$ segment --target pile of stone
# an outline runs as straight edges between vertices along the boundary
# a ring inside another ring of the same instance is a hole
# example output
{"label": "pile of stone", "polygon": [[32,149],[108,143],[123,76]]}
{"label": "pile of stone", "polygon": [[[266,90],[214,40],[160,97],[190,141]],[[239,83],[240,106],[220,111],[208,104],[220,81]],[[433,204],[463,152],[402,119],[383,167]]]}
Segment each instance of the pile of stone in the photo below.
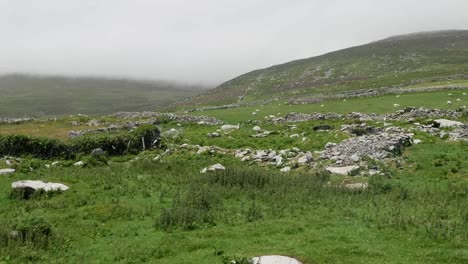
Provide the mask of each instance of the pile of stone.
{"label": "pile of stone", "polygon": [[301,122],[308,121],[321,120],[338,119],[342,119],[343,115],[335,113],[315,113],[311,114],[295,113],[290,113],[283,117],[274,119],[273,121],[278,122]]}
{"label": "pile of stone", "polygon": [[468,125],[463,125],[459,127],[450,132],[449,131],[449,136],[450,140],[459,141],[463,140],[464,141],[468,141]]}
{"label": "pile of stone", "polygon": [[386,159],[393,158],[401,153],[404,147],[412,145],[412,138],[413,134],[405,132],[403,129],[396,127],[390,127],[381,132],[370,135],[365,135],[348,139],[338,144],[332,143],[327,143],[324,150],[321,154],[321,159],[331,160],[334,164],[334,166],[363,165],[363,159],[368,158],[381,161]]}
{"label": "pile of stone", "polygon": [[457,118],[461,117],[462,112],[455,111],[449,110],[431,109],[427,109],[422,107],[418,108],[412,107],[406,107],[405,109],[399,110],[394,113],[390,114],[376,114],[372,113],[368,114],[365,113],[353,112],[347,115],[347,119],[356,119],[362,121],[374,121],[397,120],[402,120],[409,121],[413,120],[417,118],[434,118],[438,117]]}
{"label": "pile of stone", "polygon": [[246,162],[253,162],[261,164],[261,163],[279,167],[287,166],[306,165],[313,165],[313,156],[311,152],[304,152],[297,148],[292,148],[294,149],[289,149],[277,151],[273,150],[258,150],[254,151],[249,149],[240,149],[235,151],[235,157],[240,159]]}
{"label": "pile of stone", "polygon": [[279,118],[274,119],[273,121],[278,122],[299,122],[320,120],[339,119],[354,119],[362,121],[375,121],[398,120],[413,120],[416,118],[432,118],[441,117],[454,118],[458,118],[462,116],[463,112],[459,111],[445,110],[435,109],[431,109],[411,107],[404,108],[406,109],[399,110],[394,113],[390,114],[384,114],[366,113],[352,112],[347,115],[343,115],[335,113],[315,113],[311,114],[295,113],[288,113],[285,117]]}
{"label": "pile of stone", "polygon": [[[428,133],[429,134],[443,138],[449,137],[448,138],[453,141],[458,141],[462,140],[467,141],[468,139],[468,125],[458,121],[449,120],[445,119],[439,119],[433,120],[431,124],[426,125],[418,123],[414,123],[413,129]],[[443,128],[455,128],[449,132]]]}
{"label": "pile of stone", "polygon": [[172,121],[178,122],[191,123],[195,123],[209,125],[219,125],[223,124],[223,122],[213,117],[205,116],[198,116],[180,115],[176,115],[172,113],[168,113],[150,112],[147,111],[143,112],[119,112],[110,116],[125,119],[140,119],[145,118],[143,119],[154,118],[166,118]]}

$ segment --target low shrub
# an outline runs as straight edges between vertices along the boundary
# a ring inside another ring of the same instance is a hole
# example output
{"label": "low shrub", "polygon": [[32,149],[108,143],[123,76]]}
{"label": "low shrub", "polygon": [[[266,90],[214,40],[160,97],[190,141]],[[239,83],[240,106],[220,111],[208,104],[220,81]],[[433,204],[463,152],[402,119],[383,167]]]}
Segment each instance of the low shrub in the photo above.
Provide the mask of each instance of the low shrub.
{"label": "low shrub", "polygon": [[68,159],[73,158],[78,154],[90,154],[93,149],[101,148],[110,155],[114,155],[133,154],[145,149],[149,149],[161,146],[160,137],[160,133],[157,127],[153,125],[143,125],[132,131],[108,134],[86,135],[75,139],[68,143],[54,139],[44,138],[38,138],[21,135],[14,135],[0,136],[0,156],[6,155],[13,156],[31,156],[37,158],[56,158],[56,157]]}

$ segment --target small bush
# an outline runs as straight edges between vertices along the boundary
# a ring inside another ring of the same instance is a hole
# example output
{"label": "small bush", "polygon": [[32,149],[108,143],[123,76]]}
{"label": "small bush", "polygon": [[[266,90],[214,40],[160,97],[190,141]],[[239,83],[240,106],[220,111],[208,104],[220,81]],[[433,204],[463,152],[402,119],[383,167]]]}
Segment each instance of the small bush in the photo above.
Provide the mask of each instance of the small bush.
{"label": "small bush", "polygon": [[33,217],[22,220],[14,226],[14,230],[10,232],[9,236],[10,240],[15,240],[41,248],[46,247],[49,243],[52,236],[52,226],[46,221],[40,217]]}

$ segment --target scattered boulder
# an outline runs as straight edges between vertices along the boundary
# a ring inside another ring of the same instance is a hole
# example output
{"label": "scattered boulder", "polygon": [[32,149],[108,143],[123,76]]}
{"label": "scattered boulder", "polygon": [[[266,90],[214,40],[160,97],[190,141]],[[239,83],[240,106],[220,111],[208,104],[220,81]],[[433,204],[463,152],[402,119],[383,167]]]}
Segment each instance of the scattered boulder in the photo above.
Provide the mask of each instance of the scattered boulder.
{"label": "scattered boulder", "polygon": [[286,173],[290,171],[291,169],[291,167],[285,167],[283,168],[279,171]]}
{"label": "scattered boulder", "polygon": [[256,132],[261,132],[262,131],[261,127],[257,126],[253,127],[253,130]]}
{"label": "scattered boulder", "polygon": [[87,124],[89,126],[100,126],[101,124],[102,123],[98,120],[93,119],[93,120],[88,121]]}

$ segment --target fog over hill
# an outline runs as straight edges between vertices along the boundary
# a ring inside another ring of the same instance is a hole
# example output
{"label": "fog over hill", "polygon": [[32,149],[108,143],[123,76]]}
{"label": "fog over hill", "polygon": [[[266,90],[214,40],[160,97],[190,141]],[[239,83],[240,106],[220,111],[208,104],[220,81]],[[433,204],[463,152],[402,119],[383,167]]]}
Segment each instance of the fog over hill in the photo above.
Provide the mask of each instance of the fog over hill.
{"label": "fog over hill", "polygon": [[13,117],[72,114],[101,114],[119,111],[127,111],[160,110],[168,106],[172,103],[183,99],[195,94],[208,87],[197,85],[191,85],[177,82],[157,80],[139,80],[98,77],[74,77],[19,74],[0,75],[0,117]]}

